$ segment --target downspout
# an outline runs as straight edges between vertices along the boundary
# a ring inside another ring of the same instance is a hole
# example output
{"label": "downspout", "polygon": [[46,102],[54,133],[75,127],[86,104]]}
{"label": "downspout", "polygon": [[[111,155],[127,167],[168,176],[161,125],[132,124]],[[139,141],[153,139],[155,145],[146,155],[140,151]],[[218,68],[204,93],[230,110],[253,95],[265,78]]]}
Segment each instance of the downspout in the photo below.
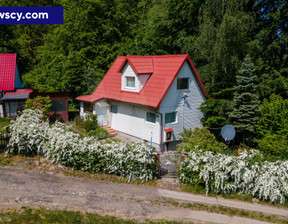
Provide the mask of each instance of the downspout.
{"label": "downspout", "polygon": [[160,141],[160,145],[161,153],[163,153],[163,117],[162,113],[155,112],[157,113],[155,114],[159,114],[161,119],[160,126],[160,139],[161,137]]}

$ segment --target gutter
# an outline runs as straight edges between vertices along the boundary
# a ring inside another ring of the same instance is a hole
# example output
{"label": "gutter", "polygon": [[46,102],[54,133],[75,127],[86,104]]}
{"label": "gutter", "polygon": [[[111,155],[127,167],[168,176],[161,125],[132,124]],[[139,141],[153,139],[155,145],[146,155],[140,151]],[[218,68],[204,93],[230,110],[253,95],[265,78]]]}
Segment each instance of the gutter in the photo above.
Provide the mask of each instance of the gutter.
{"label": "gutter", "polygon": [[163,153],[163,117],[162,113],[160,113],[156,112],[156,114],[160,115],[161,120],[160,127],[160,139],[161,137],[160,141],[160,145],[161,153]]}

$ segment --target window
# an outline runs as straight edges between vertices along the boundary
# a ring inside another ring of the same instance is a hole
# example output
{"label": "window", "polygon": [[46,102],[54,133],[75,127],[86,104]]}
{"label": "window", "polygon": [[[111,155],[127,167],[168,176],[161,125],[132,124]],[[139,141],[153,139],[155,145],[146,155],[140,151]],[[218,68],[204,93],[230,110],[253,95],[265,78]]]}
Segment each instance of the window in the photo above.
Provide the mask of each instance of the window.
{"label": "window", "polygon": [[179,90],[184,89],[188,89],[189,88],[188,84],[188,80],[190,79],[187,78],[178,78],[177,81],[177,89]]}
{"label": "window", "polygon": [[84,110],[84,112],[92,112],[93,110],[93,104],[88,102],[83,102]]}
{"label": "window", "polygon": [[146,120],[147,122],[156,123],[156,114],[155,113],[147,112],[146,113]]}
{"label": "window", "polygon": [[111,113],[117,113],[117,105],[111,105],[110,109]]}
{"label": "window", "polygon": [[56,100],[51,102],[52,104],[52,105],[50,109],[51,112],[61,112],[66,111],[66,101],[64,100]]}
{"label": "window", "polygon": [[126,87],[133,88],[135,88],[135,77],[126,77]]}
{"label": "window", "polygon": [[172,112],[170,113],[166,113],[165,116],[165,123],[167,124],[168,123],[172,123],[176,122],[176,112]]}

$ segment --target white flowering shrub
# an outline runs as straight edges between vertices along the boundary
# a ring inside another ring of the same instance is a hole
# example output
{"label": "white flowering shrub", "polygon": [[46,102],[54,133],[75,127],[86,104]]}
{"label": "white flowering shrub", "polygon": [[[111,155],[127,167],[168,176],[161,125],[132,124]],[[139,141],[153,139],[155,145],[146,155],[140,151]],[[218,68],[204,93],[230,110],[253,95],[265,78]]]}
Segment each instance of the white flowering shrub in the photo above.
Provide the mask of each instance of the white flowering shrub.
{"label": "white flowering shrub", "polygon": [[79,138],[80,136],[70,131],[64,124],[56,122],[55,124],[51,125],[47,122],[40,120],[43,116],[42,112],[38,110],[24,110],[22,115],[10,124],[10,140],[8,146],[8,153],[18,153],[28,155],[42,154],[51,159],[53,162],[84,171],[95,172],[102,172],[114,174],[127,178],[129,181],[134,180],[140,180],[144,182],[154,179],[156,172],[156,164],[154,158],[146,144],[136,143],[116,142],[109,140],[105,140],[99,141],[92,137]]}
{"label": "white flowering shrub", "polygon": [[288,161],[284,161],[270,162],[264,161],[262,155],[256,150],[252,150],[249,154],[246,152],[242,155],[240,157],[214,153],[208,151],[204,152],[190,152],[181,164],[181,173],[180,178],[182,182],[196,186],[199,185],[206,189],[206,195],[210,192],[221,193],[242,193],[251,194],[255,197],[275,203],[284,203],[286,198],[288,197]]}

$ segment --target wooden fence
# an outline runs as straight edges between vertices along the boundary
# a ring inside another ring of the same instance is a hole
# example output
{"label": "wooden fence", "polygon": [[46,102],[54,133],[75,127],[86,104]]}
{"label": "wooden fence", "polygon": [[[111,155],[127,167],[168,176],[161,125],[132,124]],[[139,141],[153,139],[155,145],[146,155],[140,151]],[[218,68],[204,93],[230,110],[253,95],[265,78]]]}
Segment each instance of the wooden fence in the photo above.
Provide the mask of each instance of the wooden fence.
{"label": "wooden fence", "polygon": [[9,138],[7,134],[0,134],[0,150],[5,150],[9,141]]}

